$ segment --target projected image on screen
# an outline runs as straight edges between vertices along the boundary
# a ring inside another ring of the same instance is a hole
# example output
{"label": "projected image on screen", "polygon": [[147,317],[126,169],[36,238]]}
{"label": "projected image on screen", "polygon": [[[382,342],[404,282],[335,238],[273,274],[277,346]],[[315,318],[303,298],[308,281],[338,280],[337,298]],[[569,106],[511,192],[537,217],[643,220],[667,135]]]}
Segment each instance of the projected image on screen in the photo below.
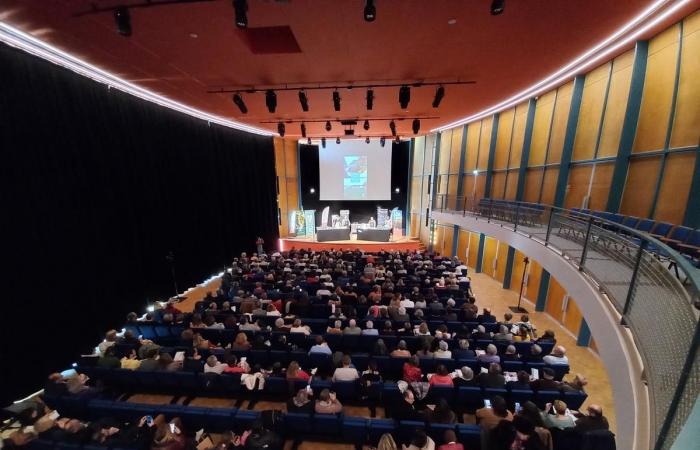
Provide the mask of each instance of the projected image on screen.
{"label": "projected image on screen", "polygon": [[361,156],[344,156],[344,177],[343,182],[344,198],[351,200],[362,200],[367,198],[367,157],[363,155]]}

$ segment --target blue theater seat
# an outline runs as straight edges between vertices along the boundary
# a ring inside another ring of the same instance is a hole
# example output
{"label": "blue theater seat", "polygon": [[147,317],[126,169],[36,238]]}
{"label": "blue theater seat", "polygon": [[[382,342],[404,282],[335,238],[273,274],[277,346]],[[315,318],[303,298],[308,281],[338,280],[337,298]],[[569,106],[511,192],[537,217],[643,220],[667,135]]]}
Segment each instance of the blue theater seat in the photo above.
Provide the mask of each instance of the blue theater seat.
{"label": "blue theater seat", "polygon": [[585,392],[575,391],[577,392],[564,392],[563,397],[563,401],[568,405],[569,409],[576,410],[580,409],[583,403],[584,403],[588,396]]}
{"label": "blue theater seat", "polygon": [[422,421],[404,420],[399,422],[396,432],[396,438],[397,444],[407,444],[411,439],[413,435],[416,430],[425,430],[426,426],[425,422]]}
{"label": "blue theater seat", "polygon": [[562,396],[559,390],[541,390],[535,392],[534,402],[540,409],[544,409],[544,408],[547,403],[551,403],[558,399]]}
{"label": "blue theater seat", "polygon": [[395,434],[397,428],[394,420],[390,419],[381,419],[373,418],[368,420],[368,440],[371,446],[376,446],[378,442],[382,435],[386,433]]}
{"label": "blue theater seat", "polygon": [[367,419],[359,417],[349,417],[347,416],[342,419],[342,436],[344,441],[350,442],[356,445],[362,445],[368,440],[368,425],[369,421]]}
{"label": "blue theater seat", "polygon": [[312,430],[312,422],[311,415],[307,413],[287,413],[285,417],[285,425],[287,429],[292,430],[296,433],[309,434]]}
{"label": "blue theater seat", "polygon": [[315,413],[312,417],[312,430],[314,434],[321,435],[329,435],[336,436],[340,433],[341,415],[335,414],[323,414]]}
{"label": "blue theater seat", "polygon": [[458,440],[466,449],[481,449],[481,431],[479,425],[465,424],[457,424],[456,428],[456,432]]}

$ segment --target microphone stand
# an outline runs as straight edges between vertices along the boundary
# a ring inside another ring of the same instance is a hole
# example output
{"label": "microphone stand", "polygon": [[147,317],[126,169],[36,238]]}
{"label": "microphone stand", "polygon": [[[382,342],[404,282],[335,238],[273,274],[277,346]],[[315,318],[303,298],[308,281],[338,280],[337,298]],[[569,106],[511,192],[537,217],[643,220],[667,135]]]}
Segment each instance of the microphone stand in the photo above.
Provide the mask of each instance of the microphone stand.
{"label": "microphone stand", "polygon": [[529,313],[526,309],[521,306],[521,304],[523,293],[525,277],[529,263],[529,258],[526,256],[523,261],[524,263],[523,272],[521,280],[520,292],[519,293],[518,305],[514,307],[509,307],[513,312],[522,313]]}

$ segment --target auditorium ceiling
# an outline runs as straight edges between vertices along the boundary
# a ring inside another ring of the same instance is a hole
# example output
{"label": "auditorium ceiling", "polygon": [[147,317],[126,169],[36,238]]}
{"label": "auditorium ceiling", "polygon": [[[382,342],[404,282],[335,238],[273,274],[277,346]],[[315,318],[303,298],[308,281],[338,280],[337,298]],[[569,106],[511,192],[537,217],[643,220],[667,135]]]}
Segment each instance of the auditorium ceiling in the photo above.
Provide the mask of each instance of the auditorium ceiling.
{"label": "auditorium ceiling", "polygon": [[[507,0],[503,15],[490,15],[491,0],[376,0],[377,20],[367,23],[363,17],[364,0],[249,0],[248,29],[236,28],[231,0],[217,0],[130,9],[132,36],[119,35],[112,11],[84,15],[95,5],[100,8],[148,3],[144,0],[67,0],[37,1],[3,0],[0,4],[0,20],[140,86],[205,112],[277,132],[277,121],[305,120],[308,135],[336,137],[342,130],[336,122],[330,132],[325,130],[325,120],[370,118],[369,132],[357,126],[357,135],[389,136],[388,121],[372,120],[394,118],[400,136],[411,136],[411,118],[421,117],[421,133],[475,113],[535,83],[601,41],[652,3],[648,0]],[[245,115],[231,102],[231,93],[208,93],[220,89],[312,86],[397,84],[421,82],[474,80],[475,84],[445,85],[445,96],[438,108],[432,107],[436,86],[413,87],[407,109],[400,108],[397,87],[374,89],[373,111],[366,111],[366,88],[340,89],[341,111],[334,111],[331,90],[307,90],[309,112],[301,110],[297,89],[276,92],[278,105],[274,114],[267,111],[264,93],[242,93],[248,111]],[[690,6],[651,31],[656,31],[698,6],[693,1]],[[287,122],[286,136],[300,136],[299,123]]]}

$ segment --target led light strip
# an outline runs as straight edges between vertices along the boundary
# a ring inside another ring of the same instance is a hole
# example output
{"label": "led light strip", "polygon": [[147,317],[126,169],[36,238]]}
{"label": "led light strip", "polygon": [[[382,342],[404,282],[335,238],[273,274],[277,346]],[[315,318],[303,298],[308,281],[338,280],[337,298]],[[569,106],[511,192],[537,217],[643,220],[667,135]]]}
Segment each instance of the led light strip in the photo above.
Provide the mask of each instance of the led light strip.
{"label": "led light strip", "polygon": [[[437,128],[431,129],[431,132],[442,131],[479,120],[494,113],[502,111],[547,91],[558,85],[602,60],[606,56],[629,44],[658,24],[663,21],[693,0],[680,0],[676,1],[670,0],[658,0],[641,13],[610,36],[558,70],[533,85],[505,100],[480,112]],[[659,14],[655,15],[666,6],[669,6]]]}
{"label": "led light strip", "polygon": [[5,23],[0,21],[0,41],[70,70],[121,91],[151,102],[206,121],[227,127],[260,135],[269,136],[276,135],[276,133],[213,115],[165,97],[142,87],[136,85],[53,46]]}

